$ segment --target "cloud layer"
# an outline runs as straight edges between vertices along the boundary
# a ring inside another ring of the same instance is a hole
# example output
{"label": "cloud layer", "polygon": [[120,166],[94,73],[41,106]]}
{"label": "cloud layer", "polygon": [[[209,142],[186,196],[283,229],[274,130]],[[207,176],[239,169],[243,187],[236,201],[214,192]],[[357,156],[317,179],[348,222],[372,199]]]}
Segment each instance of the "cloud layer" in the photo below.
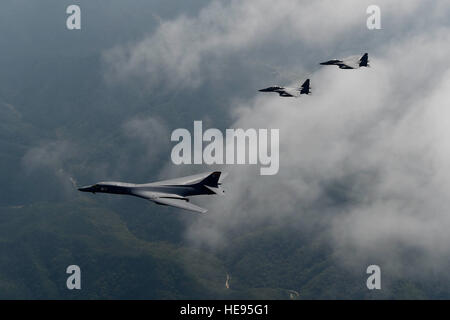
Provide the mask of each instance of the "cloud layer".
{"label": "cloud layer", "polygon": [[[369,50],[372,68],[347,71],[329,67],[311,71],[313,95],[299,99],[283,99],[276,96],[259,94],[250,99],[233,103],[230,108],[234,121],[230,128],[280,128],[280,173],[273,177],[260,177],[255,167],[224,167],[230,174],[227,180],[228,193],[227,197],[206,201],[211,213],[188,227],[188,237],[198,243],[215,246],[225,243],[228,236],[256,226],[297,224],[305,228],[319,225],[334,250],[336,258],[348,265],[369,259],[399,270],[411,265],[422,270],[442,270],[449,265],[450,249],[450,236],[447,231],[450,226],[450,171],[448,167],[450,155],[450,112],[447,106],[450,99],[450,69],[447,61],[450,54],[450,27],[444,23],[449,14],[450,5],[443,1],[436,1],[424,12],[420,1],[378,1],[382,11],[382,31],[367,31],[365,9],[369,3],[348,0],[337,3],[333,1],[279,1],[275,7],[271,1],[224,3],[216,0],[193,17],[181,16],[174,20],[162,22],[157,31],[135,45],[115,48],[104,55],[110,67],[109,74],[118,79],[142,78],[152,87],[163,81],[167,86],[183,86],[193,90],[213,74],[224,73],[232,60],[249,56],[262,65],[276,60],[276,46],[298,48],[302,55],[297,58],[295,69],[308,70],[311,61],[317,63],[334,55],[345,56],[348,50]],[[279,61],[280,69],[287,72],[293,67],[292,60]],[[279,52],[282,56],[298,54]]]}
{"label": "cloud layer", "polygon": [[[326,52],[327,48],[331,48],[348,41],[366,31],[366,9],[370,2],[349,0],[340,1],[338,5],[332,0],[316,1],[302,1],[290,0],[278,1],[275,6],[273,1],[263,0],[256,3],[252,2],[233,1],[229,2],[214,1],[199,12],[198,16],[192,17],[182,15],[175,20],[163,21],[155,32],[136,44],[125,46],[119,46],[105,53],[105,60],[109,66],[107,79],[124,79],[137,78],[152,86],[170,85],[168,86],[194,88],[215,75],[226,73],[228,67],[226,61],[227,57],[238,54],[247,54],[256,58],[274,54],[274,48],[290,45],[308,46],[307,50],[312,54],[311,49],[317,52]],[[387,24],[398,23],[398,19],[407,22],[409,18],[413,17],[421,1],[404,1],[379,1],[385,15]],[[286,55],[282,52],[278,52],[282,60]],[[305,59],[305,56],[299,56],[295,59]]]}

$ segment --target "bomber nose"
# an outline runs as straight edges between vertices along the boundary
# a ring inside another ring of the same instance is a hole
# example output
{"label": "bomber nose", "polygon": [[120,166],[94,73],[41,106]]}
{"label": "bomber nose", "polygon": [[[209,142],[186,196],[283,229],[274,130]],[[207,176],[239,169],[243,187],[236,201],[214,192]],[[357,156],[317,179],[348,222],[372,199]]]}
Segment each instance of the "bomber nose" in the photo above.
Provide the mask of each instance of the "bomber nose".
{"label": "bomber nose", "polygon": [[84,186],[86,187],[82,187],[78,188],[79,191],[86,192],[91,192],[92,190],[92,186]]}

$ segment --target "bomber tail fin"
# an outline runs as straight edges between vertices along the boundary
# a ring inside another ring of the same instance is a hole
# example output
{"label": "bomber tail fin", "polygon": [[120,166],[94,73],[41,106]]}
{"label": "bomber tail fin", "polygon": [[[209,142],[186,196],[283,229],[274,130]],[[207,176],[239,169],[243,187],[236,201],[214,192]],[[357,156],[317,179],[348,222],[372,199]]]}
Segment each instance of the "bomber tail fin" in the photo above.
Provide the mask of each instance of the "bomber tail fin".
{"label": "bomber tail fin", "polygon": [[217,194],[224,194],[225,192],[221,186],[223,180],[227,175],[227,173],[223,173],[219,171],[217,171],[212,173],[205,178],[199,183],[201,184],[213,192]]}

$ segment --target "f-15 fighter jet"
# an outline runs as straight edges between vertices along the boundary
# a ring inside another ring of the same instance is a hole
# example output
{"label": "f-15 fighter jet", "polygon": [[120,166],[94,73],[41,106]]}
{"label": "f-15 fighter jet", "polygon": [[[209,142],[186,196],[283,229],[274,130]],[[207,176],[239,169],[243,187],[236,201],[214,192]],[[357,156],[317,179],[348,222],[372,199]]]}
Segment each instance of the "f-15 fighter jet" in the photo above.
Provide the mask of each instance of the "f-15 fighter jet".
{"label": "f-15 fighter jet", "polygon": [[223,194],[224,190],[221,186],[222,181],[226,175],[219,172],[209,172],[201,174],[174,179],[144,184],[137,184],[118,182],[100,182],[93,185],[79,188],[78,191],[97,193],[105,193],[131,195],[149,200],[161,205],[171,206],[191,211],[202,213],[206,213],[207,210],[191,203],[187,197],[198,195],[204,195]]}
{"label": "f-15 fighter jet", "polygon": [[352,56],[342,59],[335,59],[320,63],[322,65],[335,65],[339,67],[341,69],[356,69],[362,67],[369,67],[368,53],[365,53],[362,57],[356,56]]}
{"label": "f-15 fighter jet", "polygon": [[310,94],[310,79],[308,79],[298,88],[286,87],[274,86],[259,90],[261,92],[274,92],[278,93],[281,97],[298,97],[303,94]]}

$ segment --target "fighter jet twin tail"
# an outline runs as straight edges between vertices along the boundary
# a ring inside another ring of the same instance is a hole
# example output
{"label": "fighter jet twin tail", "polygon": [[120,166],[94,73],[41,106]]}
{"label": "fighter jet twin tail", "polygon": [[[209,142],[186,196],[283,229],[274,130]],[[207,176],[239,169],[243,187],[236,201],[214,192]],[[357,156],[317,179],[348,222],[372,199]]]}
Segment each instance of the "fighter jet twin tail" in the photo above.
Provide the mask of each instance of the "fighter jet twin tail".
{"label": "fighter jet twin tail", "polygon": [[[368,53],[365,53],[362,57],[356,56],[352,56],[342,59],[335,59],[320,63],[320,65],[335,65],[342,69],[357,69],[361,67],[369,67]],[[272,86],[258,91],[263,92],[274,92],[278,93],[282,97],[299,97],[303,94],[307,95],[311,93],[310,83],[310,79],[307,79],[302,85],[297,88],[276,86]]]}
{"label": "fighter jet twin tail", "polygon": [[[216,171],[175,179],[143,184],[137,184],[118,182],[100,182],[90,186],[81,187],[77,190],[84,192],[131,195],[152,201],[157,204],[162,205],[171,206],[195,212],[206,213],[207,210],[189,202],[188,196],[204,195],[223,194],[224,192],[221,186],[222,182],[226,175],[220,172]],[[274,86],[264,89],[258,90],[261,92],[276,92],[282,97],[298,97],[303,94],[311,94],[310,79],[307,79],[302,85],[297,88]],[[321,65],[335,65],[342,69],[354,69],[362,67],[369,67],[368,54],[366,53],[360,58],[354,56],[343,59],[336,59],[321,63]]]}

